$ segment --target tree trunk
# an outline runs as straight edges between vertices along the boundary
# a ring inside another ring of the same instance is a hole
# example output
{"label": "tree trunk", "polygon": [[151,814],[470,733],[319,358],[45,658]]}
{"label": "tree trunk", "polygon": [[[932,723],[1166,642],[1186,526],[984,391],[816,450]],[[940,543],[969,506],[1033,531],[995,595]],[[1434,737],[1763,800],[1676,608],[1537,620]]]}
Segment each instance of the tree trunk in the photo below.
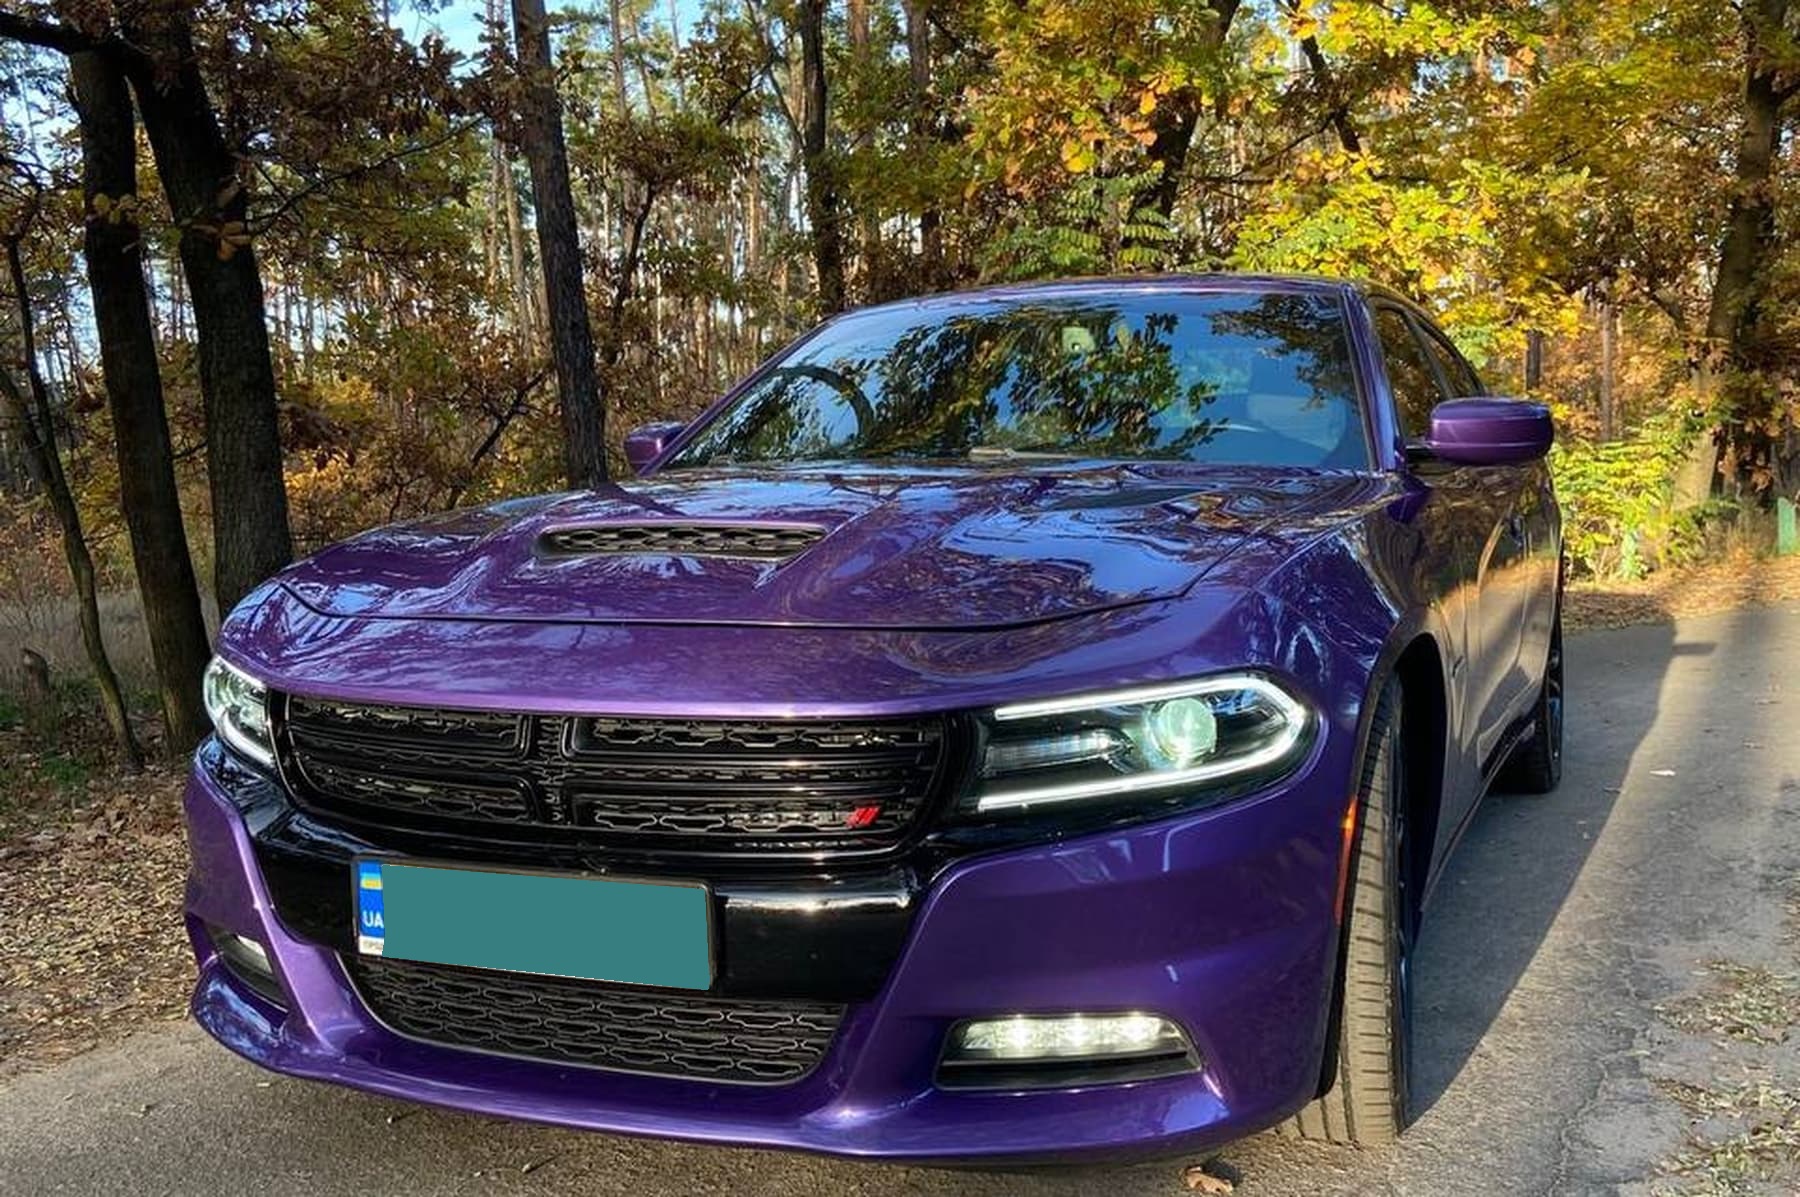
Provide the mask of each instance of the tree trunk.
{"label": "tree trunk", "polygon": [[186,318],[188,311],[185,277],[179,265],[179,250],[168,263],[170,303],[169,335],[172,340],[183,341],[188,338]]}
{"label": "tree trunk", "polygon": [[1329,105],[1328,120],[1338,139],[1340,147],[1347,155],[1361,156],[1362,148],[1360,134],[1350,113],[1348,98],[1338,94],[1338,86],[1329,65],[1315,37],[1309,36],[1301,40],[1301,48],[1321,98]]}
{"label": "tree trunk", "polygon": [[1612,300],[1610,287],[1603,287],[1597,297],[1597,311],[1600,339],[1599,408],[1600,437],[1602,441],[1612,441],[1617,434],[1616,396],[1617,338],[1617,309]]}
{"label": "tree trunk", "polygon": [[265,316],[263,284],[246,224],[247,198],[197,66],[188,25],[183,20],[149,29],[126,28],[128,38],[151,52],[156,65],[134,62],[129,75],[168,202],[180,231],[180,254],[196,325],[199,373],[207,431],[207,459],[214,529],[214,587],[221,615],[293,557],[279,433],[277,394]]}
{"label": "tree trunk", "polygon": [[538,309],[537,288],[528,265],[518,193],[510,166],[503,168],[504,201],[509,271],[515,308],[515,327],[521,355],[531,357],[539,343],[538,330],[542,323]]}
{"label": "tree trunk", "polygon": [[[870,0],[847,0],[847,23],[850,57],[849,82],[854,92],[851,109],[855,114],[850,136],[851,152],[858,155],[875,143],[875,130],[884,118],[871,114],[869,100],[877,84],[872,52],[872,18]],[[847,206],[856,214],[857,240],[850,251],[852,276],[858,279],[863,296],[886,299],[911,292],[917,285],[917,280],[896,276],[896,272],[884,262],[882,223],[876,204],[857,204],[854,196]]]}
{"label": "tree trunk", "polygon": [[207,734],[209,724],[202,700],[201,680],[210,649],[180,507],[151,316],[145,289],[135,202],[136,194],[136,141],[130,95],[124,79],[99,53],[81,52],[70,57],[72,83],[80,127],[87,216],[84,247],[107,398],[114,427],[122,512],[128,528],[170,746],[183,753]]}
{"label": "tree trunk", "polygon": [[[929,95],[931,72],[928,7],[930,0],[903,0],[911,113],[909,135],[915,150],[922,150],[930,138]],[[941,214],[935,206],[927,205],[919,216],[920,244],[928,285],[935,286],[942,281],[942,253]]]}
{"label": "tree trunk", "polygon": [[60,717],[47,659],[30,647],[21,647],[19,665],[23,681],[22,695],[26,726],[34,737],[48,739],[56,734]]}
{"label": "tree trunk", "polygon": [[495,138],[490,144],[490,184],[487,199],[487,218],[483,234],[483,245],[485,264],[484,280],[491,294],[498,288],[500,276],[500,251],[504,227],[502,208],[503,167],[499,139]]}
{"label": "tree trunk", "polygon": [[613,81],[618,110],[618,117],[622,120],[630,116],[631,110],[628,94],[627,75],[624,54],[625,35],[623,25],[622,6],[620,0],[609,0],[610,31],[610,51]]}
{"label": "tree trunk", "polygon": [[523,149],[531,172],[540,256],[545,281],[546,315],[557,376],[564,437],[565,472],[571,487],[595,486],[605,481],[604,420],[559,101],[554,80],[547,18],[542,0],[513,0],[517,55],[526,86],[521,100]]}
{"label": "tree trunk", "polygon": [[[624,352],[624,319],[628,304],[633,297],[636,277],[641,260],[646,227],[654,209],[657,198],[655,192],[646,187],[637,189],[642,202],[633,212],[620,214],[627,224],[622,233],[624,238],[606,312],[605,337],[599,353],[601,368],[605,377],[610,380]],[[654,336],[651,343],[660,344],[660,336]]]}
{"label": "tree trunk", "polygon": [[[1147,151],[1150,161],[1161,168],[1157,178],[1138,198],[1138,207],[1152,209],[1166,219],[1172,213],[1205,98],[1198,85],[1190,85],[1180,89],[1157,107],[1151,122],[1153,137]],[[1206,53],[1216,53],[1223,47],[1241,0],[1206,0],[1215,20],[1206,37]],[[1221,105],[1225,97],[1216,97]]]}
{"label": "tree trunk", "polygon": [[303,318],[301,346],[303,371],[310,374],[312,368],[315,349],[314,329],[316,317],[314,296],[309,289],[303,296]]}
{"label": "tree trunk", "polygon": [[805,206],[811,233],[821,315],[833,315],[843,310],[846,297],[841,207],[836,178],[836,166],[828,147],[828,97],[824,50],[824,23],[826,0],[800,0],[796,9],[802,48],[802,153],[805,176]]}
{"label": "tree trunk", "polygon": [[[1792,88],[1779,86],[1779,57],[1770,43],[1780,44],[1790,0],[1748,0],[1743,7],[1745,66],[1742,119],[1725,231],[1718,250],[1717,266],[1705,330],[1702,376],[1706,389],[1752,365],[1746,354],[1759,320],[1776,231],[1776,164],[1784,108]],[[1746,380],[1744,386],[1727,390],[1728,407],[1720,432],[1721,466],[1734,490],[1769,498],[1769,482],[1781,473],[1779,458],[1781,433],[1768,386]]]}
{"label": "tree trunk", "polygon": [[76,322],[69,303],[69,291],[63,290],[58,294],[59,325],[62,336],[60,350],[67,360],[71,378],[78,387],[85,385],[86,367],[76,331]]}
{"label": "tree trunk", "polygon": [[1763,48],[1763,39],[1781,28],[1789,0],[1756,0],[1745,8],[1746,68],[1741,129],[1735,159],[1734,182],[1725,231],[1718,252],[1718,267],[1707,320],[1707,336],[1716,351],[1729,351],[1755,316],[1755,306],[1775,226],[1775,198],[1771,187],[1784,97],[1777,89],[1777,68]]}
{"label": "tree trunk", "polygon": [[37,364],[32,313],[17,236],[8,238],[5,247],[11,284],[16,293],[22,350],[31,397],[28,401],[6,369],[0,368],[0,387],[23,441],[28,470],[50,504],[61,531],[66,562],[77,592],[79,622],[83,644],[96,682],[103,713],[114,740],[121,768],[128,773],[140,772],[143,762],[130,725],[122,689],[105,649],[100,620],[94,566],[81,525],[79,512],[66,478],[54,439],[51,405]]}

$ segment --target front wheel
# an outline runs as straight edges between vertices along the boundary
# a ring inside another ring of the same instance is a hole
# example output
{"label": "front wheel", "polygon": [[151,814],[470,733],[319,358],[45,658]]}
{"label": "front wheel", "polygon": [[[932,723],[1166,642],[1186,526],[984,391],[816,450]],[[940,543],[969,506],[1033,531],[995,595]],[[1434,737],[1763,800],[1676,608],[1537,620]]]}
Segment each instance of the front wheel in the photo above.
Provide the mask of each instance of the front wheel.
{"label": "front wheel", "polygon": [[1293,1136],[1368,1147],[1393,1141],[1406,1126],[1410,1082],[1412,1016],[1410,962],[1415,922],[1412,916],[1403,758],[1400,748],[1401,695],[1397,683],[1390,682],[1383,690],[1374,713],[1357,814],[1359,829],[1345,897],[1342,966],[1335,1017],[1335,1066],[1328,1090],[1300,1111],[1283,1129]]}

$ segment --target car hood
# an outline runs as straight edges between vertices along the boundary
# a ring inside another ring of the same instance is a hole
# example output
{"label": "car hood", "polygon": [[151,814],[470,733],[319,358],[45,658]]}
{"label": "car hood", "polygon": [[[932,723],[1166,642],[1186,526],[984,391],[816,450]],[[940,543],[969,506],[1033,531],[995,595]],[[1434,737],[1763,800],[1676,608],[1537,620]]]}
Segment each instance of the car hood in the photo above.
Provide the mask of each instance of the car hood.
{"label": "car hood", "polygon": [[1338,472],[1160,465],[1058,465],[1052,468],[827,468],[683,471],[591,490],[439,515],[363,534],[291,567],[279,581],[305,604],[325,614],[380,618],[577,622],[740,623],[869,628],[1003,627],[1037,622],[1176,596],[1254,542],[1260,571],[1269,568],[1272,549],[1303,540],[1370,497],[1374,478]]}

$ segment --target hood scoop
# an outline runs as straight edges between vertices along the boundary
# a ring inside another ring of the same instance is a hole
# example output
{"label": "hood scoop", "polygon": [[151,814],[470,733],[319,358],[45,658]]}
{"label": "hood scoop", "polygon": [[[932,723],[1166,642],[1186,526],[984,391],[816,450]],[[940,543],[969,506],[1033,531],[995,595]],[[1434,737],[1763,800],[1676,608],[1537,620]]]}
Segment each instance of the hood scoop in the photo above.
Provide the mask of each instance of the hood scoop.
{"label": "hood scoop", "polygon": [[608,523],[556,528],[545,531],[539,538],[539,552],[552,556],[693,556],[782,562],[806,550],[825,534],[825,528],[810,525],[659,521],[647,523]]}

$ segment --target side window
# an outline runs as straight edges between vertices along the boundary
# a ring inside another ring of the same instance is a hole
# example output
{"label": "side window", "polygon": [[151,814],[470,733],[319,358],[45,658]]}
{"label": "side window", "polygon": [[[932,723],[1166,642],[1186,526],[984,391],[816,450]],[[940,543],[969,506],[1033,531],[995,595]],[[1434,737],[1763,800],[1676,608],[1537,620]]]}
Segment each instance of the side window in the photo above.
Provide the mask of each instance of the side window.
{"label": "side window", "polygon": [[1398,309],[1378,305],[1373,311],[1375,328],[1383,350],[1387,372],[1403,435],[1409,439],[1422,436],[1428,431],[1430,410],[1445,397],[1435,373],[1406,318]]}
{"label": "side window", "polygon": [[1437,330],[1426,327],[1425,344],[1435,358],[1444,378],[1450,383],[1454,398],[1477,397],[1485,393],[1478,378],[1461,356]]}

